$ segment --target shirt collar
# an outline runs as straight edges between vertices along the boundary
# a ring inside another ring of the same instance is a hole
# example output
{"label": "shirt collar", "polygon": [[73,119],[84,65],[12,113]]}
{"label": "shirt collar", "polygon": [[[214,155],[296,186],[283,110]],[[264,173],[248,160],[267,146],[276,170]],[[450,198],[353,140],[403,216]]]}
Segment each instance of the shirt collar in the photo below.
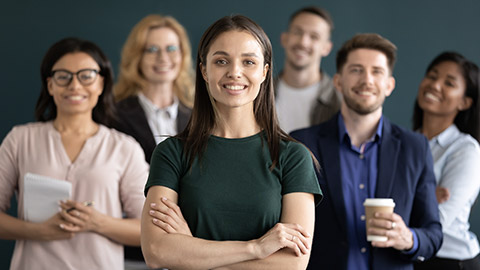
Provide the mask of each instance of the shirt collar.
{"label": "shirt collar", "polygon": [[139,92],[138,94],[139,102],[142,107],[148,116],[149,115],[154,114],[160,111],[166,111],[172,119],[176,119],[178,112],[178,108],[179,102],[178,97],[174,96],[172,105],[168,106],[164,108],[159,108],[148,99],[143,93]]}
{"label": "shirt collar", "polygon": [[[339,117],[337,118],[338,124],[339,133],[339,137],[338,139],[341,144],[344,139],[346,135],[350,142],[350,138],[345,126],[343,117],[341,113],[339,113]],[[368,140],[366,141],[380,141],[382,135],[383,125],[383,114],[380,119],[379,123],[377,127],[376,133]]]}
{"label": "shirt collar", "polygon": [[460,132],[454,123],[446,129],[435,137],[430,140],[436,142],[441,146],[444,147],[450,145],[453,140],[456,140]]}

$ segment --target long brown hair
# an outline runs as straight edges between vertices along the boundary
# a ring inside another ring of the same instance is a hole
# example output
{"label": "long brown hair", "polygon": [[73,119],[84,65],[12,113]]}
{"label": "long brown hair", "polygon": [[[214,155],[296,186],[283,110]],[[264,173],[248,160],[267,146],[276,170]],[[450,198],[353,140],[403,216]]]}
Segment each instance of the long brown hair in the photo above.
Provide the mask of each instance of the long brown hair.
{"label": "long brown hair", "polygon": [[263,51],[264,61],[264,65],[268,64],[269,67],[264,82],[261,84],[259,93],[257,97],[254,101],[254,115],[257,123],[264,131],[272,162],[271,170],[278,164],[280,145],[280,140],[295,141],[283,131],[279,127],[275,110],[274,101],[273,81],[272,77],[273,71],[272,47],[269,39],[261,27],[249,18],[241,15],[234,15],[221,18],[211,25],[202,36],[198,47],[195,92],[194,105],[191,117],[186,129],[176,136],[185,142],[184,147],[184,151],[188,159],[189,167],[191,167],[196,156],[200,159],[206,148],[208,139],[212,132],[217,120],[217,115],[206,85],[201,72],[201,65],[206,66],[206,57],[212,44],[220,34],[230,31],[245,31],[252,35],[258,42]]}
{"label": "long brown hair", "polygon": [[176,20],[172,17],[168,16],[154,15],[149,15],[136,24],[129,35],[123,48],[122,53],[118,82],[114,87],[114,93],[117,101],[121,100],[136,94],[140,89],[144,89],[148,83],[141,72],[139,67],[146,45],[148,32],[153,29],[164,27],[172,29],[178,36],[180,43],[180,49],[182,56],[182,61],[179,73],[173,84],[173,89],[174,93],[185,106],[192,107],[193,99],[193,73],[191,53],[191,48],[188,36],[183,26]]}

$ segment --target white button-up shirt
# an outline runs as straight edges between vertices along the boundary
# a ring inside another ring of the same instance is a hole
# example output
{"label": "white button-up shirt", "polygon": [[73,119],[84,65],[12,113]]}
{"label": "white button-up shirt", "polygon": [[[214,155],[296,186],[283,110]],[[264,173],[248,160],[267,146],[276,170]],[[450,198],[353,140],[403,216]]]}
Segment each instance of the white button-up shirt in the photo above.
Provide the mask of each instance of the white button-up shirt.
{"label": "white button-up shirt", "polygon": [[176,121],[178,113],[178,107],[179,103],[178,98],[174,97],[174,101],[173,104],[164,108],[159,108],[149,100],[146,96],[141,93],[138,94],[140,104],[145,112],[148,123],[151,130],[154,136],[155,141],[157,144],[161,142],[170,136],[176,135],[178,130]]}
{"label": "white button-up shirt", "polygon": [[474,138],[467,134],[461,133],[454,124],[429,141],[434,161],[434,172],[439,186],[447,188],[450,192],[450,197],[446,202],[439,204],[440,218],[443,228],[444,239],[441,248],[437,254],[438,257],[462,260],[474,258],[479,252],[479,245],[477,237],[469,229],[470,226],[468,222],[471,208],[478,195],[480,187],[480,148],[478,143]]}

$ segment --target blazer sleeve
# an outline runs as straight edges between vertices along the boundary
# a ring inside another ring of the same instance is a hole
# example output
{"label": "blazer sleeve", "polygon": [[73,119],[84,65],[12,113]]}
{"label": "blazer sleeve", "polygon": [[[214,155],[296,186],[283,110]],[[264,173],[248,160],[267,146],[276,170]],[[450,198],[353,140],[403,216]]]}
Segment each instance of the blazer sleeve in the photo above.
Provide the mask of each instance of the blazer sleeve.
{"label": "blazer sleeve", "polygon": [[412,260],[417,261],[423,261],[435,255],[440,248],[443,240],[442,226],[439,220],[439,214],[438,205],[435,194],[436,183],[433,168],[433,161],[427,139],[423,137],[422,147],[424,155],[425,161],[423,168],[420,175],[415,194],[410,223],[410,228],[414,230],[418,238],[418,248],[416,252],[410,255]]}

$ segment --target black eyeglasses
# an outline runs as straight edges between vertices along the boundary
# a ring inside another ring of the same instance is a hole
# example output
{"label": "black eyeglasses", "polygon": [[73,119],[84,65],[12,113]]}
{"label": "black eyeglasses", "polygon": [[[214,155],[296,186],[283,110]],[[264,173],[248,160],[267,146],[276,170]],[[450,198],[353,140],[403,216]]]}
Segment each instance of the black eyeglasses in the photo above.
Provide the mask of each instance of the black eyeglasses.
{"label": "black eyeglasses", "polygon": [[76,75],[78,80],[82,85],[86,86],[90,85],[95,82],[96,79],[98,74],[99,74],[99,70],[91,69],[84,69],[80,70],[75,73],[73,73],[67,70],[61,69],[59,70],[54,70],[50,73],[55,83],[59,86],[66,86],[70,84],[73,79],[73,76]]}

